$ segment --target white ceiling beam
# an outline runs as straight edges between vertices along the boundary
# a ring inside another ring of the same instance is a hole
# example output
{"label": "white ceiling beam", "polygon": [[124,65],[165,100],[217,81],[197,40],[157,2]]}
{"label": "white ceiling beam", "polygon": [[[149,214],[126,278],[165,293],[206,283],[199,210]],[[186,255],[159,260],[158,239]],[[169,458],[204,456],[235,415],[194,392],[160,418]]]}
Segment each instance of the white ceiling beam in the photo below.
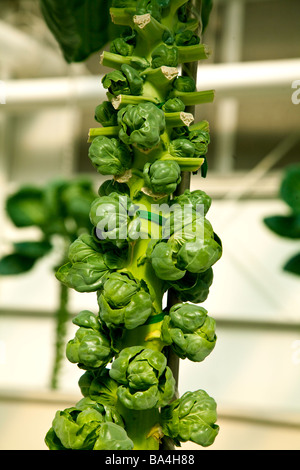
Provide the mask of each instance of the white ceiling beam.
{"label": "white ceiling beam", "polygon": [[[299,77],[300,65],[300,59],[285,59],[274,61],[246,62],[229,64],[202,65],[198,75],[198,90],[215,89],[217,97],[239,96],[239,94],[251,91],[255,92],[272,90],[289,92],[293,93],[292,84]],[[6,99],[6,104],[0,106],[0,111],[14,111],[20,112],[32,107],[47,106],[55,106],[69,104],[80,106],[87,106],[94,105],[106,98],[106,92],[103,88],[101,82],[102,76],[73,76],[73,77],[9,80],[5,81]]]}

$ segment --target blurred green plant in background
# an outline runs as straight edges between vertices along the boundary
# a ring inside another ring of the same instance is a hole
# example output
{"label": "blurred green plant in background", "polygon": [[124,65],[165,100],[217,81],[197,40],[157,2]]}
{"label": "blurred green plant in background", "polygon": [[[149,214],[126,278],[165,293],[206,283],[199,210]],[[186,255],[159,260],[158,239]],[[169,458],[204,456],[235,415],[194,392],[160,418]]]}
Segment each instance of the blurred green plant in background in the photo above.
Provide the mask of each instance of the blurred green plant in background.
{"label": "blurred green plant in background", "polygon": [[[89,217],[90,205],[96,196],[91,182],[87,179],[77,179],[72,181],[58,180],[51,181],[43,187],[32,185],[24,185],[6,199],[6,214],[15,227],[20,228],[37,227],[41,238],[37,240],[26,240],[18,242],[12,244],[12,252],[0,258],[0,276],[6,276],[22,275],[33,269],[37,262],[57,249],[58,240],[62,247],[58,261],[53,268],[54,273],[67,258],[69,247],[71,243],[84,233],[90,233],[92,227]],[[64,353],[66,322],[70,313],[68,307],[69,293],[67,287],[59,283],[59,290],[58,307],[56,313],[56,333],[55,356],[50,384],[52,389],[58,389],[58,379]]]}
{"label": "blurred green plant in background", "polygon": [[[300,240],[300,164],[295,164],[286,168],[281,183],[279,191],[279,197],[287,204],[289,211],[287,214],[270,216],[265,218],[264,222],[269,229],[279,236],[292,240]],[[287,261],[283,268],[284,271],[300,276],[300,252]]]}

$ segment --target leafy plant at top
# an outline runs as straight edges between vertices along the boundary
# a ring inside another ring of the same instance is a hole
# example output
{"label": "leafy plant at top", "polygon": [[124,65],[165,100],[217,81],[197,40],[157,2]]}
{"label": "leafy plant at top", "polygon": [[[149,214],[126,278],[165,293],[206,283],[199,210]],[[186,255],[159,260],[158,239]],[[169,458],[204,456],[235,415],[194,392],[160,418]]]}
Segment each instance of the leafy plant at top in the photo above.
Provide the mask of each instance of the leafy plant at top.
{"label": "leafy plant at top", "polygon": [[[282,179],[279,191],[279,196],[286,205],[288,206],[289,210],[288,214],[284,215],[275,215],[264,218],[264,222],[268,228],[278,236],[292,240],[300,240],[300,164],[295,164],[286,168],[284,175]],[[284,265],[283,269],[288,272],[300,276],[300,252],[294,256]]]}

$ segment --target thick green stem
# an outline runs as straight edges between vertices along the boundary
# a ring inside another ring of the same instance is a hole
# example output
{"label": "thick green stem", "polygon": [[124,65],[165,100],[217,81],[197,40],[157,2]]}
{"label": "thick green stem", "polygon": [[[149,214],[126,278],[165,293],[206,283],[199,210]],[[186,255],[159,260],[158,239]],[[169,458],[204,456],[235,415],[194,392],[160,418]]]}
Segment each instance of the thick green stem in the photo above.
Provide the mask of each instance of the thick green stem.
{"label": "thick green stem", "polygon": [[176,90],[172,92],[172,97],[176,97],[180,98],[183,103],[187,106],[192,106],[200,104],[210,103],[213,102],[215,94],[215,90],[208,90],[197,92],[199,91],[193,92],[183,92]]}
{"label": "thick green stem", "polygon": [[89,131],[88,139],[88,143],[92,143],[95,138],[100,136],[113,137],[117,137],[119,133],[120,128],[117,126],[114,126],[110,127],[105,127],[91,128]]}
{"label": "thick green stem", "polygon": [[118,400],[117,407],[120,413],[123,417],[126,424],[126,431],[130,439],[134,442],[134,446],[133,450],[159,450],[159,441],[162,436],[159,424],[159,410],[157,409],[145,410],[141,411],[126,409]]}

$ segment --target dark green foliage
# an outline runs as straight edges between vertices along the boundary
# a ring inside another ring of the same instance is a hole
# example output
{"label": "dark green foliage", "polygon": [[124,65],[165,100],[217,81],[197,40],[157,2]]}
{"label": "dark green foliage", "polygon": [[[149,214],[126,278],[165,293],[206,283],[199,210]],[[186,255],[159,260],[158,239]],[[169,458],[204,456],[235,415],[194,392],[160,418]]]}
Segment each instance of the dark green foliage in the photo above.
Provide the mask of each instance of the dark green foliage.
{"label": "dark green foliage", "polygon": [[68,63],[84,61],[93,53],[102,49],[109,41],[115,37],[120,29],[111,24],[109,10],[111,4],[110,0],[40,0],[40,8],[47,25],[57,41],[61,49],[65,59]]}

